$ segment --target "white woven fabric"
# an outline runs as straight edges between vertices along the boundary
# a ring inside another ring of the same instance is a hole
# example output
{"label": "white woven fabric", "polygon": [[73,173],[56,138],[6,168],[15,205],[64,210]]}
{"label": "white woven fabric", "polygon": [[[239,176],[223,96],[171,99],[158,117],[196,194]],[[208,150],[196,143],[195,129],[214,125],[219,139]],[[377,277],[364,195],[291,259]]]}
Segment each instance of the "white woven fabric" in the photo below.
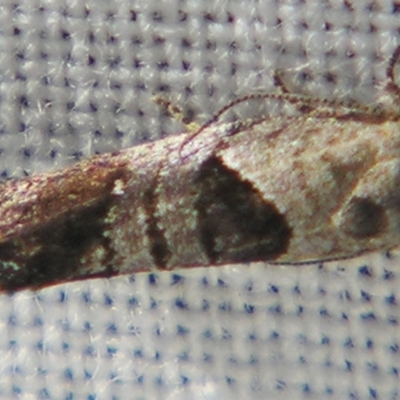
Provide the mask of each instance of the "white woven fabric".
{"label": "white woven fabric", "polygon": [[[322,266],[294,267],[246,265],[71,283],[39,291],[0,296],[0,397],[24,399],[329,399],[400,399],[398,380],[400,366],[398,293],[400,257],[374,254],[363,259]],[[290,90],[322,97],[349,97],[368,103],[376,98],[375,82],[383,82],[387,59],[399,41],[400,7],[389,1],[343,1],[195,0],[162,2],[158,0],[72,0],[3,0],[0,5],[0,172],[4,177],[17,176],[59,168],[89,155],[114,150],[181,131],[182,127],[165,117],[150,98],[161,91],[202,122],[234,96],[260,90],[273,90],[273,69],[280,69]]]}

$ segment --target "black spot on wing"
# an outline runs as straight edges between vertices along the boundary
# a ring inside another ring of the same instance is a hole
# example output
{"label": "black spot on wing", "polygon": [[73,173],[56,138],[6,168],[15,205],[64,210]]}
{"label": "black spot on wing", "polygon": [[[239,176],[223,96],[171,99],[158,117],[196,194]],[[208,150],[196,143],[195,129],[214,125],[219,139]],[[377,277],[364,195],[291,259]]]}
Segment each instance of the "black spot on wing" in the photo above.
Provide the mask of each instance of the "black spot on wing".
{"label": "black spot on wing", "polygon": [[356,238],[366,238],[378,235],[385,230],[388,224],[387,218],[384,207],[374,202],[368,198],[353,197],[349,203],[345,210],[343,228],[346,233]]}
{"label": "black spot on wing", "polygon": [[211,263],[220,264],[234,262],[245,262],[275,259],[286,252],[291,238],[291,230],[285,218],[272,203],[264,200],[259,192],[252,185],[250,181],[242,180],[237,172],[226,167],[218,157],[211,157],[202,164],[194,183],[198,195],[194,206],[198,212],[198,221],[199,239]]}

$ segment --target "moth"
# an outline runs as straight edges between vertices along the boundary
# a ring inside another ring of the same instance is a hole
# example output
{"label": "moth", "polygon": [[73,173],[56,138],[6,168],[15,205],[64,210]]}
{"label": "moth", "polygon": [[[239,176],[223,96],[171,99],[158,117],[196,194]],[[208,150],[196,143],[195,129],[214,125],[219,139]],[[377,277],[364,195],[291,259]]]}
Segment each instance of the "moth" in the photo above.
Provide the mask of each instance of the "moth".
{"label": "moth", "polygon": [[[0,186],[0,290],[11,292],[26,288],[32,289],[73,280],[149,271],[263,261],[272,263],[297,264],[352,257],[366,252],[389,250],[400,244],[400,114],[395,107],[368,107],[357,104],[315,99],[282,91],[278,93],[251,95],[230,103],[197,131],[138,146],[118,152],[94,157],[57,172],[36,175],[23,180],[6,182]],[[243,121],[219,122],[222,114],[237,104],[257,98],[273,98],[290,103],[301,112],[291,116],[264,117]],[[396,100],[400,100],[400,90],[394,81],[394,67],[400,57],[400,45],[389,59],[387,92]]]}

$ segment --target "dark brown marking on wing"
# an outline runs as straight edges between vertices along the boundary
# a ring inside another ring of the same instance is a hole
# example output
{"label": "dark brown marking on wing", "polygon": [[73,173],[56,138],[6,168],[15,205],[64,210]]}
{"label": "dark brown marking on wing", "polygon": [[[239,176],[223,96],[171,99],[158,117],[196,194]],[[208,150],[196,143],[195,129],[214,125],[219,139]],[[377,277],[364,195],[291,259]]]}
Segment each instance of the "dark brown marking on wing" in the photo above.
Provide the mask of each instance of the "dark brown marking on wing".
{"label": "dark brown marking on wing", "polygon": [[233,262],[245,262],[275,259],[286,252],[290,242],[292,231],[286,220],[273,203],[264,200],[258,190],[254,188],[250,181],[243,180],[236,171],[227,168],[219,158],[213,156],[206,160],[201,166],[194,182],[198,192],[195,208],[198,212],[199,239],[205,252],[211,263],[219,264]]}
{"label": "dark brown marking on wing", "polygon": [[[101,248],[105,251],[103,276],[110,276],[115,274],[111,262],[114,258],[114,252],[110,245],[108,238],[102,235],[107,227],[105,219],[109,210],[113,203],[112,191],[115,180],[124,176],[124,169],[111,171],[104,178],[102,191],[96,186],[94,197],[90,200],[90,194],[85,192],[83,204],[77,199],[73,209],[68,209],[43,223],[34,224],[21,235],[9,239],[0,244],[0,263],[1,267],[0,284],[0,289],[10,292],[26,288],[38,288],[57,283],[78,279],[91,278],[90,273],[86,277],[80,270],[82,257],[91,255],[97,248]],[[71,186],[71,190],[78,189]]]}
{"label": "dark brown marking on wing", "polygon": [[[0,287],[6,291],[14,291],[28,287],[33,288],[71,279],[75,276],[80,265],[80,258],[93,246],[102,246],[107,250],[109,241],[101,235],[104,229],[103,220],[109,208],[109,201],[105,199],[95,204],[70,214],[66,213],[55,220],[24,234],[21,238],[0,244],[0,257],[3,271],[0,280]],[[12,269],[13,263],[19,269]]]}
{"label": "dark brown marking on wing", "polygon": [[157,198],[155,194],[156,185],[154,185],[144,193],[143,203],[145,208],[147,229],[146,232],[150,242],[150,253],[156,266],[161,269],[165,269],[172,253],[169,248],[167,240],[166,241],[164,230],[159,227],[157,215]]}
{"label": "dark brown marking on wing", "polygon": [[354,197],[351,200],[345,211],[345,222],[343,225],[346,233],[356,238],[366,238],[378,235],[385,230],[388,225],[387,218],[384,207],[372,201],[371,199],[367,198]]}

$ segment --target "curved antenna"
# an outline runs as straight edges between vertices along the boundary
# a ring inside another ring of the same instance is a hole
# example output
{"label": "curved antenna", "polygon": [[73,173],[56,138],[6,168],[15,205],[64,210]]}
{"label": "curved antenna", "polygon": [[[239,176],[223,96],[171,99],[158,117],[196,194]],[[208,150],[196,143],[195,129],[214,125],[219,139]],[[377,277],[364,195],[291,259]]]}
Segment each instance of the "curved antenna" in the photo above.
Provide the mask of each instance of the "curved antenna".
{"label": "curved antenna", "polygon": [[[211,118],[192,134],[187,137],[181,144],[180,153],[186,144],[200,134],[206,129],[218,121],[222,115],[232,108],[239,104],[250,101],[255,100],[275,99],[284,101],[307,110],[306,112],[314,117],[326,118],[335,115],[334,110],[340,109],[347,111],[351,114],[359,114],[359,116],[366,116],[381,119],[399,120],[400,114],[397,110],[387,110],[380,104],[371,106],[360,104],[353,100],[342,100],[314,98],[306,95],[288,93],[286,89],[282,91],[273,93],[253,93],[234,100],[230,102],[217,111]],[[400,100],[400,87],[395,83],[394,70],[397,63],[400,58],[400,44],[392,54],[389,60],[386,72],[389,82],[386,89]],[[324,109],[320,115],[315,112],[318,107]],[[329,108],[331,112],[326,113]]]}
{"label": "curved antenna", "polygon": [[394,69],[400,58],[400,45],[399,45],[392,54],[389,60],[388,65],[386,70],[386,74],[389,81],[386,87],[386,89],[392,93],[398,99],[400,99],[400,88],[398,84],[396,84],[395,80],[395,76]]}

